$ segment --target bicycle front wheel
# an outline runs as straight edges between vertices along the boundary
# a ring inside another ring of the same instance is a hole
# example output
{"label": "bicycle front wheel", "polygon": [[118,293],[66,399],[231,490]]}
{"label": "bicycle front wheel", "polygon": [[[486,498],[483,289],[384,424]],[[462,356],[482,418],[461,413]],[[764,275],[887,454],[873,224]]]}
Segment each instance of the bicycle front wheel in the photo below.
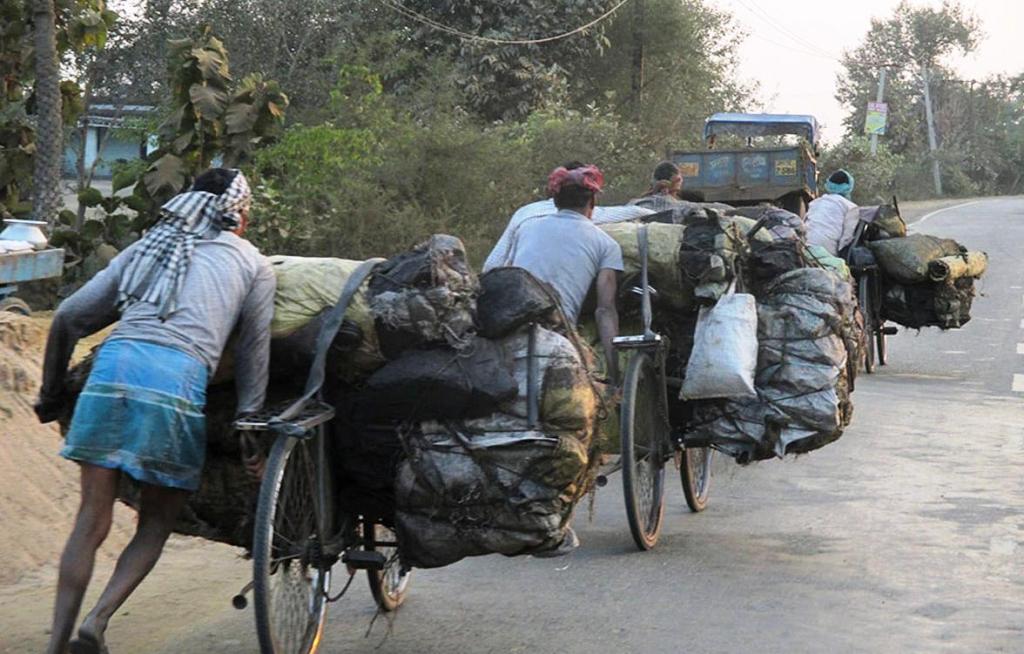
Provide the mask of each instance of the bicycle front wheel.
{"label": "bicycle front wheel", "polygon": [[325,542],[327,508],[317,448],[322,446],[322,433],[313,438],[301,440],[282,436],[277,439],[271,451],[263,476],[258,503],[253,546],[254,581],[254,604],[257,636],[262,654],[312,654],[319,646],[326,615],[326,594],[329,590],[330,570],[323,562],[322,546]]}
{"label": "bicycle front wheel", "polygon": [[663,389],[652,358],[647,353],[638,353],[630,359],[624,380],[621,413],[621,452],[625,507],[631,533],[638,549],[649,550],[656,544],[660,534],[664,509],[664,436],[666,431],[661,403]]}

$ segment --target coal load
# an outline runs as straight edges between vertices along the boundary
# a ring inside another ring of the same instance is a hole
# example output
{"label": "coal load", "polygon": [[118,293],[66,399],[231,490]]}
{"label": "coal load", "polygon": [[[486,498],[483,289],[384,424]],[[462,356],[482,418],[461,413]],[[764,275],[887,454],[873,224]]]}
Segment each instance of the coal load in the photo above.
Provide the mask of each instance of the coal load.
{"label": "coal load", "polygon": [[819,448],[839,438],[852,416],[847,360],[858,352],[859,336],[854,316],[855,304],[851,285],[829,271],[819,268],[800,268],[783,274],[765,286],[757,297],[759,354],[755,383],[758,395],[754,400],[723,401],[700,403],[695,407],[692,424],[686,439],[689,445],[713,445],[742,462],[802,453]]}
{"label": "coal load", "polygon": [[[302,373],[313,360],[316,338],[326,314],[337,302],[348,279],[363,262],[346,259],[272,256],[270,260],[276,275],[275,310],[270,331],[274,340],[275,371]],[[385,363],[370,306],[369,281],[362,284],[350,302],[345,314],[345,321],[333,348],[329,366],[335,375],[350,380],[355,380],[370,373]]]}
{"label": "coal load", "polygon": [[518,387],[502,356],[501,348],[496,343],[474,336],[460,351],[444,346],[428,350],[409,350],[377,371],[367,380],[360,408],[366,420],[416,421],[439,418],[456,419],[481,417],[495,411],[502,403],[514,399]]}
{"label": "coal load", "polygon": [[986,253],[969,251],[955,241],[922,234],[916,234],[911,236],[872,241],[869,246],[883,273],[882,318],[910,328],[935,327],[948,330],[961,327],[970,320],[970,311],[975,293],[975,282],[986,272],[988,260]]}
{"label": "coal load", "polygon": [[475,299],[479,291],[479,280],[469,267],[463,244],[458,238],[446,235],[435,235],[408,252],[397,255],[376,268],[369,284],[370,303],[383,353],[389,359],[394,359],[405,350],[446,343],[455,345],[475,328]]}
{"label": "coal load", "polygon": [[418,567],[440,567],[465,557],[495,553],[511,556],[536,553],[559,547],[576,504],[590,484],[595,458],[591,450],[600,402],[579,345],[557,333],[535,325],[498,341],[517,386],[517,394],[489,416],[474,419],[424,421],[417,430],[403,434],[407,457],[400,462],[395,487],[396,525],[404,563]]}
{"label": "coal load", "polygon": [[529,324],[535,323],[550,327],[561,323],[555,292],[522,268],[510,267],[500,267],[489,271],[480,277],[480,294],[477,300],[477,316],[478,334],[486,338],[501,338]]}

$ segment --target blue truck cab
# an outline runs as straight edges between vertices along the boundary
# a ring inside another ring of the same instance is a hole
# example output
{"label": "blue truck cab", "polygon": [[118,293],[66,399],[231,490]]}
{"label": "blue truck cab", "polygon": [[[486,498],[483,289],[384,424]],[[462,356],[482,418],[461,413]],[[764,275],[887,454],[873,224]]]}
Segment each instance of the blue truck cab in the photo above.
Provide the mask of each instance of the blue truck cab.
{"label": "blue truck cab", "polygon": [[[668,157],[679,166],[684,179],[683,189],[701,192],[707,200],[740,206],[772,203],[803,216],[808,203],[816,197],[817,177],[816,155],[818,147],[819,131],[816,119],[811,115],[718,113],[705,120],[704,135],[707,149],[698,151],[672,151]],[[754,147],[754,138],[793,135],[799,138],[798,144],[776,147]],[[726,134],[746,139],[747,147],[732,149],[715,149],[716,141]]]}

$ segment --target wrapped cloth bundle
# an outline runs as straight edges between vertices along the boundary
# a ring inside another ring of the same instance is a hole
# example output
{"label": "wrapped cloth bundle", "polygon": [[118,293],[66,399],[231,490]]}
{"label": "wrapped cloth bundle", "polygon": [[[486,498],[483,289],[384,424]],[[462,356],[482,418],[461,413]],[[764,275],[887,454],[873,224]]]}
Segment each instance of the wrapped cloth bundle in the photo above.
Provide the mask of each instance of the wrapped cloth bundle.
{"label": "wrapped cloth bundle", "polygon": [[929,281],[929,264],[937,259],[961,254],[962,248],[956,241],[923,234],[914,234],[903,238],[893,238],[869,242],[868,245],[886,276],[899,283],[906,284],[915,284]]}
{"label": "wrapped cloth bundle", "polygon": [[435,235],[408,252],[400,254],[377,267],[370,281],[370,307],[375,318],[382,349],[387,358],[395,358],[403,351],[431,344],[448,344],[456,347],[475,327],[476,297],[479,291],[479,280],[469,267],[463,243],[457,238],[447,235]]}
{"label": "wrapped cloth bundle", "polygon": [[[680,258],[685,236],[685,227],[681,225],[656,223],[647,224],[649,245],[648,254],[649,277],[651,286],[657,289],[660,300],[669,306],[679,309],[687,309],[694,306],[693,285],[684,277]],[[639,278],[641,267],[637,234],[642,224],[634,222],[600,225],[601,229],[611,236],[621,246],[626,277]]]}

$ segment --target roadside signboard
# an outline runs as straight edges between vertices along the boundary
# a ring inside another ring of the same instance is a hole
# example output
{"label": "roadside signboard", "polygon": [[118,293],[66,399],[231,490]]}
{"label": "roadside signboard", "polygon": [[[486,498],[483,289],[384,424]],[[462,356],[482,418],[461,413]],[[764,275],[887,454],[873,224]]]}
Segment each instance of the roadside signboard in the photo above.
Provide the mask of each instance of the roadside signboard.
{"label": "roadside signboard", "polygon": [[886,126],[887,116],[887,104],[883,102],[869,102],[866,115],[864,133],[870,135],[884,135]]}

